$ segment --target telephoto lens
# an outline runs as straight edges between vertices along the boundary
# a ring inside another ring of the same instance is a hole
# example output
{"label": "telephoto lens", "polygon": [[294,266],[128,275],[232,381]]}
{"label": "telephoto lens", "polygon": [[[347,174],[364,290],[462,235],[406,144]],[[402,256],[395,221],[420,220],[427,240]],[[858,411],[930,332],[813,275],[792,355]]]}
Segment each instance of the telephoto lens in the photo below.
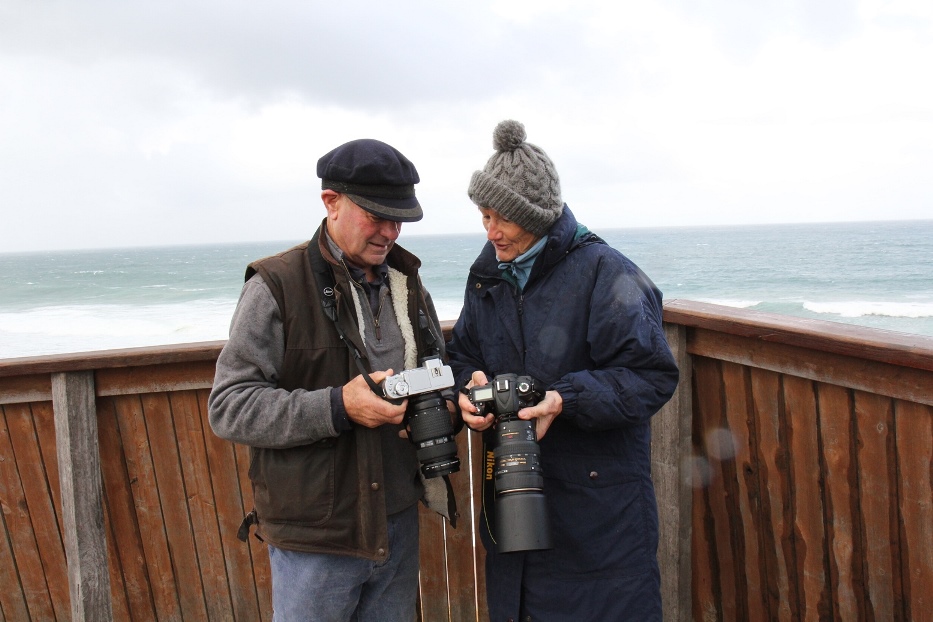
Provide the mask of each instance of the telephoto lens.
{"label": "telephoto lens", "polygon": [[539,446],[536,440],[534,421],[526,421],[511,417],[500,416],[497,420],[495,431],[497,442],[495,449],[496,531],[498,550],[504,553],[552,548],[547,508],[543,488],[544,483]]}

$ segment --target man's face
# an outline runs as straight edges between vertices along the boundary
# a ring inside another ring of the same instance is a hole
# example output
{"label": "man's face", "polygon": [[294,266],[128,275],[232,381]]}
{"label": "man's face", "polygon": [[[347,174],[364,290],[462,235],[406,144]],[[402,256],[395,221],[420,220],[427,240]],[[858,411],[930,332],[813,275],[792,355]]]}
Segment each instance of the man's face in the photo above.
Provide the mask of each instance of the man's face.
{"label": "man's face", "polygon": [[402,223],[381,218],[374,215],[360,207],[343,194],[326,191],[322,194],[328,213],[328,232],[332,239],[343,252],[346,260],[356,266],[368,272],[374,267],[382,264],[400,233]]}
{"label": "man's face", "polygon": [[501,216],[496,210],[480,207],[479,210],[482,216],[483,225],[487,232],[487,238],[495,247],[497,259],[501,262],[510,262],[530,248],[538,240],[535,236],[515,223]]}

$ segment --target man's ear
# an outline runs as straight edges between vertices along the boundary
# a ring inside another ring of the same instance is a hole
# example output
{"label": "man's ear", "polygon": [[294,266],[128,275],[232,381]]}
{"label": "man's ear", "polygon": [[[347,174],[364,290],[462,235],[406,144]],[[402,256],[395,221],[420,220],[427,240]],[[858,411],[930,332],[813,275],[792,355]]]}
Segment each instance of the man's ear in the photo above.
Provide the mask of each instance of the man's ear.
{"label": "man's ear", "polygon": [[321,198],[324,205],[327,210],[329,215],[337,211],[339,207],[339,202],[340,194],[331,189],[324,189],[321,194]]}

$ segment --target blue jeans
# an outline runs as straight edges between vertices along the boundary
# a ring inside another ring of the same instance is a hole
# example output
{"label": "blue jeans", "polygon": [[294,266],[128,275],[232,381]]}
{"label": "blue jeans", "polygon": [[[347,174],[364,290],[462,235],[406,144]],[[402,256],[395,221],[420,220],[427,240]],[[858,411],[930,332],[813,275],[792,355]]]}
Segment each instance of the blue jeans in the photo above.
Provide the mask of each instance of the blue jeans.
{"label": "blue jeans", "polygon": [[418,509],[417,505],[388,517],[389,557],[381,563],[357,557],[289,551],[269,546],[271,567],[274,622],[316,621],[327,622],[411,622],[416,619],[419,563],[419,538]]}

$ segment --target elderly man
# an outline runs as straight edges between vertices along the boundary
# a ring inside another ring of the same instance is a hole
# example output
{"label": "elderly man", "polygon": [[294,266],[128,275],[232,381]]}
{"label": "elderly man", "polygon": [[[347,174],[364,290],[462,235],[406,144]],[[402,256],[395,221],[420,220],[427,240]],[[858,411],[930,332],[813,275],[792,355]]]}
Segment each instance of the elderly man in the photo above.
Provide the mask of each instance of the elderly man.
{"label": "elderly man", "polygon": [[239,531],[244,541],[251,525],[257,525],[257,536],[269,545],[275,620],[413,620],[415,613],[418,571],[418,499],[431,498],[449,520],[456,515],[443,480],[422,477],[415,450],[403,428],[407,402],[391,403],[372,390],[389,375],[415,367],[431,346],[442,351],[443,340],[432,301],[419,280],[419,259],[396,244],[403,223],[421,220],[423,214],[413,186],[420,181],[414,165],[400,151],[378,140],[362,139],[342,144],[319,159],[317,169],[327,216],[310,241],[251,264],[230,328],[230,337],[218,359],[214,386],[209,398],[209,420],[217,436],[251,447],[250,475],[256,504]]}

